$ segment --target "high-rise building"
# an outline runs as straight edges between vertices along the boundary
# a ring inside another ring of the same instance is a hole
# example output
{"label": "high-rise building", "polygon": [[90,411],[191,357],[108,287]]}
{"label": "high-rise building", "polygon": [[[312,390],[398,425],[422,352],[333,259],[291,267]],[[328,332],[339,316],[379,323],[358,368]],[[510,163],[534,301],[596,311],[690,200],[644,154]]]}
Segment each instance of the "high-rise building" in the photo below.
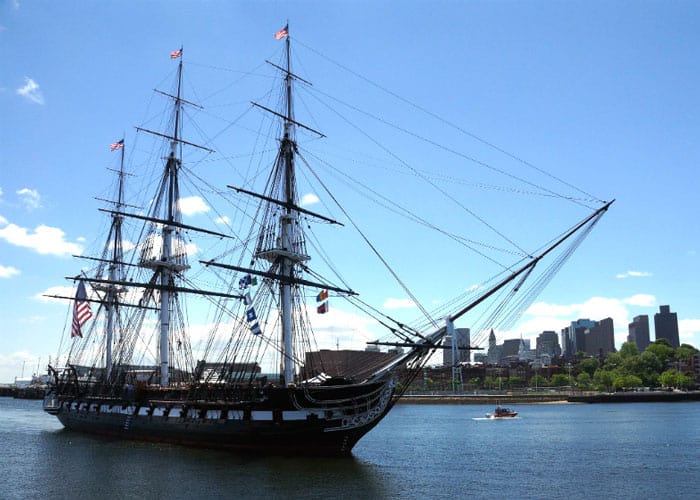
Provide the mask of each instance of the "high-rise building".
{"label": "high-rise building", "polygon": [[489,345],[487,353],[488,359],[488,363],[493,365],[498,364],[501,357],[501,352],[502,348],[497,343],[495,335],[493,329],[491,329],[488,342]]}
{"label": "high-rise building", "polygon": [[536,355],[539,357],[546,353],[551,358],[560,356],[562,352],[556,332],[552,331],[544,331],[536,338]]}
{"label": "high-rise building", "polygon": [[457,341],[456,344],[458,348],[464,348],[456,350],[456,358],[458,359],[453,360],[452,343],[452,336],[449,335],[445,337],[443,353],[443,366],[453,366],[461,362],[466,362],[470,361],[470,349],[465,349],[470,347],[470,328],[457,328],[454,330]]}
{"label": "high-rise building", "polygon": [[614,341],[614,324],[612,318],[606,318],[597,322],[593,327],[586,329],[585,334],[585,352],[590,355],[595,356],[600,356],[605,355],[611,352],[615,352]]}
{"label": "high-rise building", "polygon": [[636,344],[639,352],[643,352],[650,343],[649,319],[648,315],[639,315],[634,317],[632,322],[628,324],[628,334],[627,341],[632,342]]}
{"label": "high-rise building", "polygon": [[566,357],[571,357],[575,356],[577,352],[586,350],[585,345],[585,331],[596,326],[596,322],[588,319],[579,319],[576,321],[571,323],[569,327],[563,329],[561,334],[562,338],[562,345],[563,355]]}
{"label": "high-rise building", "polygon": [[655,333],[655,339],[665,338],[673,348],[678,348],[680,344],[679,341],[679,335],[677,315],[675,312],[670,312],[670,305],[660,305],[660,312],[654,315]]}

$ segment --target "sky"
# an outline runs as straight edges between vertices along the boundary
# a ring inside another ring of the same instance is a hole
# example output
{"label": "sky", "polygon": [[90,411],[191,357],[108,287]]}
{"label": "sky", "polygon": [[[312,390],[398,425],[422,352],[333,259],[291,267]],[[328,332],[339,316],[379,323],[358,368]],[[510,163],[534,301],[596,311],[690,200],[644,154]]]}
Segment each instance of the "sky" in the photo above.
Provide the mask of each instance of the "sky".
{"label": "sky", "polygon": [[[700,303],[696,285],[700,274],[699,172],[700,137],[700,4],[692,1],[473,1],[328,1],[251,2],[231,1],[63,2],[14,0],[0,2],[0,318],[0,383],[38,371],[55,353],[65,334],[66,307],[41,296],[72,284],[64,280],[83,265],[70,256],[95,250],[104,216],[97,209],[118,154],[109,152],[109,144],[123,137],[130,143],[136,125],[149,123],[154,89],[172,80],[171,51],[182,46],[194,70],[244,73],[279,58],[282,45],[272,35],[289,21],[298,72],[322,91],[376,110],[376,115],[413,131],[413,136],[394,134],[387,143],[419,169],[454,177],[457,196],[466,203],[481,201],[482,194],[466,182],[488,183],[463,167],[456,171],[444,151],[430,157],[417,145],[447,121],[472,135],[466,136],[449,127],[439,140],[457,142],[463,154],[500,167],[502,159],[488,143],[602,200],[617,200],[580,249],[511,330],[498,333],[499,341],[518,336],[533,339],[543,330],[559,330],[579,318],[614,318],[616,347],[626,340],[628,323],[637,315],[649,314],[653,334],[653,314],[665,303],[678,315],[681,341],[700,347]],[[369,233],[392,235],[400,244],[388,251],[412,288],[424,283],[421,298],[427,303],[440,303],[447,293],[473,285],[478,269],[451,251],[427,247],[420,238],[379,223]],[[319,148],[332,155],[333,115],[330,111],[307,112],[315,103],[310,95],[298,103],[298,115],[330,137]],[[388,311],[415,306],[407,297],[375,280],[368,295]],[[504,208],[498,227],[521,229],[524,240],[542,226],[525,220],[519,210],[503,201],[487,208]],[[405,203],[438,210],[437,192],[401,187]],[[380,128],[376,119],[364,129],[335,135],[351,151]],[[454,207],[436,214],[456,231],[468,227]],[[364,324],[340,309],[322,321],[342,320],[361,331]],[[220,95],[208,80],[193,76],[207,102]],[[557,223],[562,215],[541,198],[534,207]],[[386,106],[398,95],[412,105],[392,116]],[[261,82],[236,99],[243,103],[265,95]],[[328,340],[342,348],[361,348],[347,335]],[[393,188],[394,175],[376,176],[377,187]],[[354,93],[349,84],[360,81],[373,90]],[[234,159],[230,162],[236,172],[245,168]],[[342,69],[340,79],[325,68]],[[247,139],[242,132],[231,142]]]}

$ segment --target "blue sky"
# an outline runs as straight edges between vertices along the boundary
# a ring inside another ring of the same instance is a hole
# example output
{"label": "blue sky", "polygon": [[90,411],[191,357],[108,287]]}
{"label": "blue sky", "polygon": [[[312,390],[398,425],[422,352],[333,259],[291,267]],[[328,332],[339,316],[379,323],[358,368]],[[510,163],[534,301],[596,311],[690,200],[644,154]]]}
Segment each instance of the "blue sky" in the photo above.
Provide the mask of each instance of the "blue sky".
{"label": "blue sky", "polygon": [[[614,317],[618,347],[627,335],[627,322],[640,313],[651,317],[666,303],[678,314],[681,340],[700,347],[700,306],[696,284],[700,276],[699,174],[700,98],[700,6],[695,2],[499,2],[414,1],[188,2],[97,2],[3,1],[0,5],[0,273],[1,309],[0,382],[11,382],[26,362],[25,376],[56,353],[68,309],[40,298],[51,287],[70,286],[62,277],[75,274],[81,265],[69,255],[96,250],[98,230],[104,219],[93,196],[109,197],[106,186],[117,155],[109,152],[109,144],[123,136],[131,142],[134,126],[148,122],[152,89],[170,83],[173,69],[167,54],[182,45],[195,71],[228,68],[243,72],[279,58],[281,45],[271,35],[289,20],[299,64],[295,68],[321,90],[376,110],[377,114],[427,138],[439,123],[408,108],[390,115],[387,93],[351,91],[355,73],[599,198],[618,200],[574,257],[512,331],[502,333],[500,340],[517,335],[532,338],[545,329],[558,331],[573,319]],[[410,284],[425,283],[425,303],[444,301],[441,288],[456,290],[473,284],[470,264],[451,252],[427,258],[439,264],[429,272],[413,254],[429,249],[414,239],[401,270]],[[451,172],[446,155],[427,156],[412,140],[396,135],[388,143],[425,170]],[[458,142],[465,152],[489,163],[501,161],[493,150],[450,130],[440,140]],[[406,297],[377,283],[366,296],[389,308],[406,303]],[[330,136],[318,145],[331,155],[332,113],[319,111],[309,123]],[[515,207],[502,202],[506,215],[497,223],[535,233]],[[321,67],[336,60],[353,71],[340,80]],[[434,192],[421,191],[411,192],[421,205],[438,207]],[[463,189],[458,195],[475,202],[484,194]],[[238,96],[245,103],[265,93],[252,85],[252,96]],[[206,88],[198,97],[214,94],[207,81],[192,79]],[[297,108],[300,117],[315,102],[310,98]],[[349,152],[356,143],[350,134],[334,137],[346,140]],[[447,211],[442,214],[447,225],[458,216]],[[359,347],[343,336],[339,347]],[[377,225],[376,233],[391,233],[392,227]],[[551,210],[546,201],[536,201],[541,211]],[[471,171],[459,170],[458,177],[471,178]]]}

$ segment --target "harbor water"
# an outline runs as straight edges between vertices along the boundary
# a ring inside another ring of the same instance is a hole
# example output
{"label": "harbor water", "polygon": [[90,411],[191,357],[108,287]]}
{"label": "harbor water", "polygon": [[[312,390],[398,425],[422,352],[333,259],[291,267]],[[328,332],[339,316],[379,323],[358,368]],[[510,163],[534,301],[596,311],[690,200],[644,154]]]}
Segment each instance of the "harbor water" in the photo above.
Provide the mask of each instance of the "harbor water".
{"label": "harbor water", "polygon": [[517,405],[518,419],[488,420],[481,418],[494,408],[477,405],[399,405],[355,447],[352,459],[241,456],[226,452],[154,444],[100,439],[65,431],[57,420],[41,410],[41,401],[0,398],[0,499],[147,498],[151,499],[206,498],[324,499],[439,498],[633,498],[637,499],[700,498],[700,402],[674,403]]}

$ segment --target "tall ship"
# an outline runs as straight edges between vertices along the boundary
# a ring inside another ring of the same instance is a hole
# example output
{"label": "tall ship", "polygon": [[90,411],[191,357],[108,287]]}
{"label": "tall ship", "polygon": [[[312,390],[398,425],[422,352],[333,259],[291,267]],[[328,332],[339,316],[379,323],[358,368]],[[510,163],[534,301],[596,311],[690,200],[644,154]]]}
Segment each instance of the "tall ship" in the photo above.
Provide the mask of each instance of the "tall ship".
{"label": "tall ship", "polygon": [[[264,177],[257,168],[261,155],[248,160],[254,172],[235,185],[212,185],[206,178],[206,159],[213,157],[215,139],[200,145],[188,136],[187,119],[203,109],[185,93],[184,51],[180,48],[170,55],[177,67],[172,91],[156,91],[169,105],[169,115],[159,126],[137,127],[139,135],[161,143],[153,152],[161,168],[142,174],[153,191],[136,202],[127,199],[129,179],[142,164],[134,160],[126,168],[128,144],[122,139],[111,146],[121,157],[113,188],[102,212],[108,221],[102,254],[82,258],[87,267],[72,279],[76,292],[67,295],[70,311],[62,342],[67,347],[49,368],[50,378],[43,407],[69,430],[116,438],[226,449],[247,453],[350,455],[355,444],[385,417],[434,354],[448,348],[444,339],[455,338],[455,325],[483,306],[496,308],[480,314],[486,331],[494,326],[497,313],[522,311],[612,204],[601,200],[583,216],[533,251],[512,252],[513,260],[476,288],[461,282],[459,296],[429,313],[364,229],[374,217],[354,218],[300,151],[323,140],[324,134],[295,117],[295,87],[311,85],[292,71],[291,38],[287,27],[275,35],[283,46],[278,63],[272,63],[280,92],[274,106],[253,101],[249,110],[276,124],[277,140],[258,146],[260,151],[275,146]],[[364,272],[352,249],[343,263],[346,274],[333,264],[318,235],[353,229],[360,237],[330,236],[335,246],[361,243],[388,273],[375,279],[394,282],[424,315],[412,324],[392,316],[370,289],[367,299],[351,285]],[[346,353],[353,358],[339,369],[331,349],[320,349],[314,331],[353,330],[351,310],[364,315],[384,334],[365,340],[371,348]],[[209,195],[227,207],[216,214],[222,229],[190,224],[191,203],[214,207],[205,197]],[[434,246],[427,256],[416,255],[423,247],[395,233],[396,245],[414,267],[425,261],[440,265],[442,249]],[[335,218],[326,210],[312,210],[300,193],[301,178],[316,188],[341,217]],[[482,256],[496,249],[459,236],[411,215],[421,226],[436,230]],[[395,212],[421,203],[397,184],[391,190],[405,202],[400,206],[376,194],[375,201]],[[446,262],[443,275],[434,277],[451,284],[457,277]],[[338,323],[318,325],[319,318]]]}

